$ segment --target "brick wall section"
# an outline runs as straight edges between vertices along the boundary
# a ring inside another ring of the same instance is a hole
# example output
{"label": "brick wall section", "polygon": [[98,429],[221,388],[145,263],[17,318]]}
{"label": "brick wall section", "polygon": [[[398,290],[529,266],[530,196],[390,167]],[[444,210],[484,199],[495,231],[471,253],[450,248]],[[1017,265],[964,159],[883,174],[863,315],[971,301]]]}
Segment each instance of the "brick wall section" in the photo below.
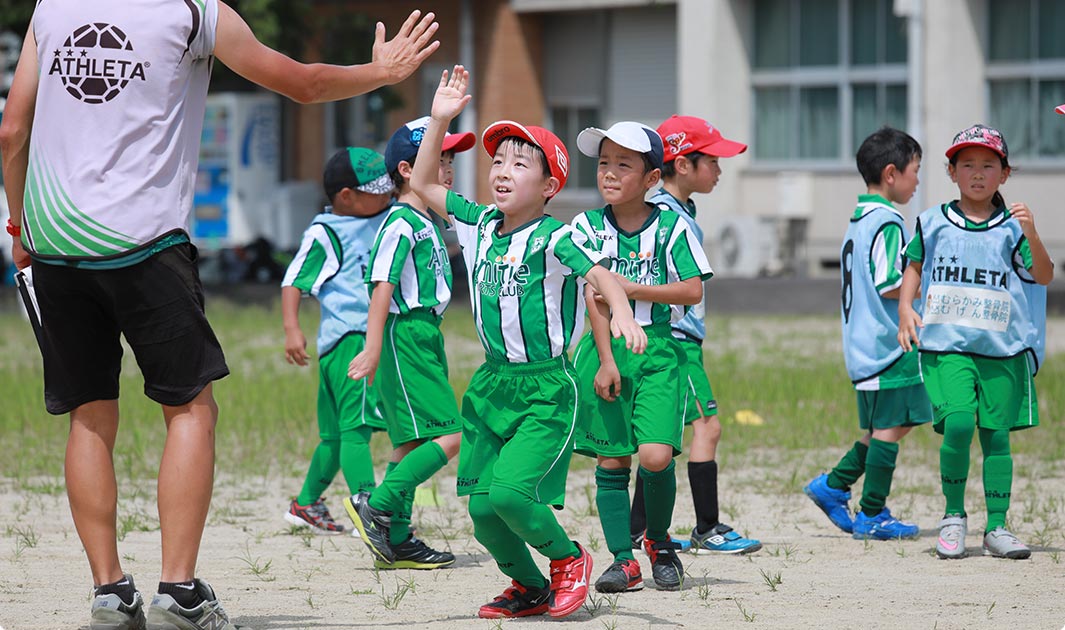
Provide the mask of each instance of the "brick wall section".
{"label": "brick wall section", "polygon": [[[541,20],[534,14],[516,14],[506,0],[498,2],[476,2],[477,17],[475,32],[477,63],[475,81],[478,115],[477,129],[481,130],[491,122],[502,119],[512,120],[525,124],[543,125],[545,110],[541,82],[542,50],[540,28]],[[483,203],[491,202],[490,185],[487,179],[491,159],[481,150],[479,154],[477,181],[477,200]]]}

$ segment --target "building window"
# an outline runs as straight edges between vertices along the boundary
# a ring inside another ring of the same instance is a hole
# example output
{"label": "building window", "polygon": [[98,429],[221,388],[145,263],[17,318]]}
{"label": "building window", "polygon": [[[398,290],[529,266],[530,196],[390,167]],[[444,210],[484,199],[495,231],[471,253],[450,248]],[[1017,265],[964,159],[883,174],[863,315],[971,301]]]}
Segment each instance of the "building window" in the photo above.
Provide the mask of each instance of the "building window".
{"label": "building window", "polygon": [[892,13],[893,0],[754,0],[752,81],[754,88],[754,158],[760,161],[816,161],[833,164],[850,158],[866,136],[885,124],[905,129],[907,120],[907,42],[905,21]]}
{"label": "building window", "polygon": [[1065,101],[1065,39],[1059,35],[1065,27],[1065,2],[1058,0],[990,0],[988,8],[988,91],[990,118],[989,122],[1005,135],[1012,155],[1034,158],[1065,158],[1065,131],[1053,109]]}

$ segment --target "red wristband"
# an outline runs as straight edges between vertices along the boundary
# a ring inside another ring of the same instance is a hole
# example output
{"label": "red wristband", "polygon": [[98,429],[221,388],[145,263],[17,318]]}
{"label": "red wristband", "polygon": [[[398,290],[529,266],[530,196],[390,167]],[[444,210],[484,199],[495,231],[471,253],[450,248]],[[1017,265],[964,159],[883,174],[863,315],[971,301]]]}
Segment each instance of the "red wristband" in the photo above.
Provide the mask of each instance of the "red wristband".
{"label": "red wristband", "polygon": [[18,238],[21,236],[21,226],[14,225],[9,218],[7,222],[6,229],[7,233],[13,237]]}

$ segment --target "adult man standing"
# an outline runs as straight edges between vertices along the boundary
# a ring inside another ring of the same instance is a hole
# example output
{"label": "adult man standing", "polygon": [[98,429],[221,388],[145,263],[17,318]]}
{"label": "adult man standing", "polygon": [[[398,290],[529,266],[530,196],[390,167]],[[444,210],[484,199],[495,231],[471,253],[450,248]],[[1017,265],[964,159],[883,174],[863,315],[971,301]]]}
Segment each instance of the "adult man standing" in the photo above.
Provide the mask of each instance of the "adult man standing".
{"label": "adult man standing", "polygon": [[378,23],[371,62],[357,67],[299,63],[259,43],[245,22],[220,0],[98,0],[39,0],[22,50],[0,130],[4,177],[11,214],[7,230],[14,237],[13,256],[18,268],[32,266],[41,316],[46,408],[52,414],[71,414],[65,469],[70,508],[96,584],[92,612],[92,628],[143,628],[145,606],[130,577],[122,572],[116,541],[117,490],[112,455],[118,424],[118,379],[121,355],[120,334],[126,337],[144,374],[146,395],[160,403],[168,431],[157,481],[162,563],[160,588],[147,613],[147,624],[154,628],[233,628],[209,584],[195,578],[195,566],[213,486],[215,406],[211,383],[229,374],[221,348],[204,315],[202,290],[187,229],[210,71],[215,57],[247,79],[302,103],[344,99],[406,78],[438,47],[434,14],[412,13],[393,40],[385,41],[385,26]]}

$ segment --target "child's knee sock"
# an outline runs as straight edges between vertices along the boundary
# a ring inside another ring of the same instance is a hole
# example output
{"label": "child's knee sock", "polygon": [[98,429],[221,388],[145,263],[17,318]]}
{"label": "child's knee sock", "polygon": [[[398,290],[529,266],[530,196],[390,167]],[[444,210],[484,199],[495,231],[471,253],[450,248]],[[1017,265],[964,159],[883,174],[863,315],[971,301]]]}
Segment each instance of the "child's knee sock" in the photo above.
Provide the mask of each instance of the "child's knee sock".
{"label": "child's knee sock", "polygon": [[481,493],[470,495],[468,510],[474,525],[474,536],[485,548],[495,560],[500,571],[523,586],[541,588],[547,586],[547,581],[536,565],[524,541],[501,519],[492,506],[488,494]]}
{"label": "child's knee sock", "polygon": [[696,531],[700,533],[707,532],[719,523],[718,484],[717,486],[718,468],[716,461],[711,460],[704,462],[688,462],[688,474],[696,517]]}
{"label": "child's knee sock", "polygon": [[646,521],[644,495],[644,487],[642,478],[637,473],[634,492],[632,498],[630,513],[630,533],[632,536],[643,535],[646,528]]}
{"label": "child's knee sock", "polygon": [[1009,430],[991,430],[979,429],[979,436],[984,457],[983,464],[983,483],[988,516],[987,531],[991,531],[998,527],[1005,527],[1006,515],[1010,505],[1013,467],[1009,442]]}
{"label": "child's knee sock", "polygon": [[866,464],[868,456],[868,446],[860,441],[856,441],[852,447],[843,457],[828,475],[827,482],[830,487],[841,490],[848,490],[866,471]]}
{"label": "child's knee sock", "polygon": [[868,449],[865,470],[865,480],[860,504],[863,512],[868,516],[875,516],[880,513],[885,506],[887,497],[889,496],[899,448],[897,443],[887,442],[872,438]]}
{"label": "child's knee sock", "polygon": [[943,442],[940,449],[940,468],[942,489],[946,502],[945,514],[956,514],[965,515],[964,498],[969,468],[969,450],[975,428],[975,415],[971,412],[959,412],[948,415],[944,420],[943,426],[944,430]]}
{"label": "child's knee sock", "polygon": [[615,560],[635,559],[631,548],[631,541],[629,529],[630,521],[630,509],[628,487],[631,474],[631,468],[607,469],[598,466],[595,473],[596,487],[596,503],[606,543]]}
{"label": "child's knee sock", "polygon": [[376,485],[370,446],[370,441],[372,434],[372,429],[367,426],[362,426],[352,431],[341,432],[339,463],[349,490],[352,495],[364,491],[371,491]]}
{"label": "child's knee sock", "polygon": [[394,546],[402,543],[409,535],[410,512],[409,508],[413,503],[413,497],[418,485],[427,480],[447,463],[447,457],[442,448],[434,441],[428,440],[407,454],[403,458],[375,490],[370,497],[369,504],[373,508],[391,513],[399,518],[398,522],[393,521],[390,531],[390,541]]}
{"label": "child's knee sock", "polygon": [[668,530],[671,523],[676,494],[675,462],[671,460],[667,467],[657,472],[651,472],[640,465],[638,474],[644,478],[647,527],[646,538],[657,541],[664,541],[668,534]]}
{"label": "child's knee sock", "polygon": [[526,543],[541,554],[552,560],[557,560],[576,555],[579,550],[558,522],[552,510],[549,506],[536,502],[529,496],[508,488],[493,485],[488,493],[491,506],[509,528]]}
{"label": "child's knee sock", "polygon": [[321,440],[312,457],[304,484],[297,498],[297,503],[304,506],[309,505],[318,500],[325,489],[329,486],[340,467],[340,440]]}

